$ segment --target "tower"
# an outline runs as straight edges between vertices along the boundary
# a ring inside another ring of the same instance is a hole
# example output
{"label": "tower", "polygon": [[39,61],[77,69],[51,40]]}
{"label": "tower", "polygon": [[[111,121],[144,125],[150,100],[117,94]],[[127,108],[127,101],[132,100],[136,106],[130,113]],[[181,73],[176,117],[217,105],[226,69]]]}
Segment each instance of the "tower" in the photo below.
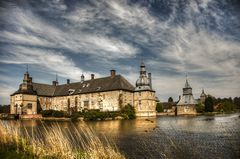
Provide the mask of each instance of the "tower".
{"label": "tower", "polygon": [[202,89],[202,92],[200,96],[200,101],[203,105],[205,102],[205,100],[207,96],[204,91],[204,89]]}
{"label": "tower", "polygon": [[19,85],[19,87],[18,91],[17,91],[11,95],[10,100],[11,101],[10,112],[12,114],[36,114],[37,112],[37,94],[36,90],[33,89],[32,77],[30,77],[28,70],[28,64],[23,78],[23,82]]}
{"label": "tower", "polygon": [[186,74],[186,79],[184,88],[183,89],[182,88],[183,92],[182,96],[181,96],[179,101],[178,101],[176,109],[177,109],[177,113],[178,115],[183,114],[196,114],[196,110],[195,106],[197,103],[193,96],[192,92],[192,88],[189,83],[187,75]]}
{"label": "tower", "polygon": [[145,116],[147,117],[156,116],[156,109],[155,111],[156,105],[156,101],[155,92],[152,88],[151,75],[151,73],[147,74],[144,62],[142,61],[141,60],[140,68],[140,72],[139,78],[136,82],[136,85],[134,95],[134,103],[136,114],[136,116],[141,116],[141,117]]}

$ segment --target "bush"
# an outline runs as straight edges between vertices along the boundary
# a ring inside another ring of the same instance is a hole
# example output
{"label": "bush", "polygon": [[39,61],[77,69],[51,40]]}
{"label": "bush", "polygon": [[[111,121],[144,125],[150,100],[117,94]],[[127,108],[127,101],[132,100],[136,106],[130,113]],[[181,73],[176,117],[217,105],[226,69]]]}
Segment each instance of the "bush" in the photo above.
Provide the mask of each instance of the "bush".
{"label": "bush", "polygon": [[64,117],[65,115],[64,116],[64,111],[60,111],[49,109],[51,110],[42,110],[41,113],[43,117],[55,117],[59,118],[60,117]]}
{"label": "bush", "polygon": [[157,103],[156,107],[156,111],[159,112],[163,112],[163,110],[164,112],[163,107],[161,103]]}
{"label": "bush", "polygon": [[102,121],[103,117],[103,115],[102,117],[99,110],[90,110],[84,113],[84,119],[87,120],[92,120],[90,121],[94,120],[97,120],[99,117]]}
{"label": "bush", "polygon": [[200,103],[199,102],[196,106],[196,111],[199,113],[203,113],[204,111],[204,105]]}
{"label": "bush", "polygon": [[235,107],[234,103],[229,101],[225,101],[224,103],[223,101],[223,107],[222,108],[224,112],[230,112],[235,111]]}
{"label": "bush", "polygon": [[54,117],[61,118],[59,117],[64,117],[64,111],[53,111],[52,116]]}
{"label": "bush", "polygon": [[52,117],[53,115],[53,111],[55,110],[50,109],[48,110],[42,110],[41,113],[43,117]]}
{"label": "bush", "polygon": [[129,104],[127,105],[126,106],[122,108],[121,113],[125,115],[122,116],[125,116],[126,115],[128,119],[135,119],[136,117],[135,111],[134,107]]}
{"label": "bush", "polygon": [[71,117],[71,121],[78,121],[78,118],[81,117],[82,117],[82,113],[78,112],[76,112],[72,114]]}

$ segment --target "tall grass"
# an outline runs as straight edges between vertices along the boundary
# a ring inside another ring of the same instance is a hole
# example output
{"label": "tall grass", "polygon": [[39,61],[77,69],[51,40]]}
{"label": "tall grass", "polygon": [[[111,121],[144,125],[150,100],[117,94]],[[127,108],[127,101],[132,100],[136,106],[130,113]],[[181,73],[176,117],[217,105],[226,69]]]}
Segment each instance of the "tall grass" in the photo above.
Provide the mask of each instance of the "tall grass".
{"label": "tall grass", "polygon": [[78,127],[72,125],[71,128],[67,127],[63,127],[56,123],[51,125],[46,126],[42,123],[41,129],[38,128],[30,130],[23,126],[21,122],[13,123],[5,123],[0,120],[0,150],[6,151],[10,151],[18,153],[22,153],[27,156],[31,156],[33,158],[42,158],[73,159],[124,159],[125,157],[113,146],[107,140],[101,141],[97,135],[86,125],[82,125]]}

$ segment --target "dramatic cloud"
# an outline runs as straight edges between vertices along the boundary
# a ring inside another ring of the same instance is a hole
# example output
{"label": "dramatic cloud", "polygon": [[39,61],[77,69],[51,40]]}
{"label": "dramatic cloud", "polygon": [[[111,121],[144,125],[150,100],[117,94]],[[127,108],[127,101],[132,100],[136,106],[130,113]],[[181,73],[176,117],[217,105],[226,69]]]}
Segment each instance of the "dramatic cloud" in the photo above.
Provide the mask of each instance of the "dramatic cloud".
{"label": "dramatic cloud", "polygon": [[[240,4],[235,0],[222,0],[218,1],[212,0],[192,0],[178,1],[174,0],[164,1],[160,0],[155,1],[107,0],[91,0],[87,2],[72,2],[61,0],[57,1],[53,0],[43,1],[22,0],[18,3],[9,1],[1,3],[0,8],[0,65],[4,68],[0,72],[1,77],[14,77],[15,67],[31,63],[32,73],[40,71],[53,75],[57,72],[60,78],[70,78],[77,81],[82,73],[88,74],[95,73],[98,77],[107,75],[106,71],[114,68],[134,84],[138,77],[140,59],[144,59],[148,71],[152,72],[154,87],[160,100],[165,100],[171,95],[176,101],[185,82],[185,76],[187,72],[195,97],[198,98],[202,88],[206,88],[206,92],[218,97],[240,96],[240,73],[239,69],[240,63]],[[5,91],[0,93],[2,103],[7,103],[9,94],[14,88],[19,82],[13,81],[6,82],[5,78],[1,78],[0,85]],[[46,81],[50,78],[36,74],[34,78],[38,81]],[[22,73],[17,73],[17,79],[21,79]]]}

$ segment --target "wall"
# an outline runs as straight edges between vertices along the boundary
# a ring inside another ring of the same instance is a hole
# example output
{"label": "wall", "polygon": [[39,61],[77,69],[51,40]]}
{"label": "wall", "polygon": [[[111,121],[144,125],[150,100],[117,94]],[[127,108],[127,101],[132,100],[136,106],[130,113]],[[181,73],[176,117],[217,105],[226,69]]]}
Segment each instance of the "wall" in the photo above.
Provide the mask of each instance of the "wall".
{"label": "wall", "polygon": [[156,116],[156,105],[155,92],[149,91],[139,91],[134,93],[134,105],[136,113],[136,116]]}

